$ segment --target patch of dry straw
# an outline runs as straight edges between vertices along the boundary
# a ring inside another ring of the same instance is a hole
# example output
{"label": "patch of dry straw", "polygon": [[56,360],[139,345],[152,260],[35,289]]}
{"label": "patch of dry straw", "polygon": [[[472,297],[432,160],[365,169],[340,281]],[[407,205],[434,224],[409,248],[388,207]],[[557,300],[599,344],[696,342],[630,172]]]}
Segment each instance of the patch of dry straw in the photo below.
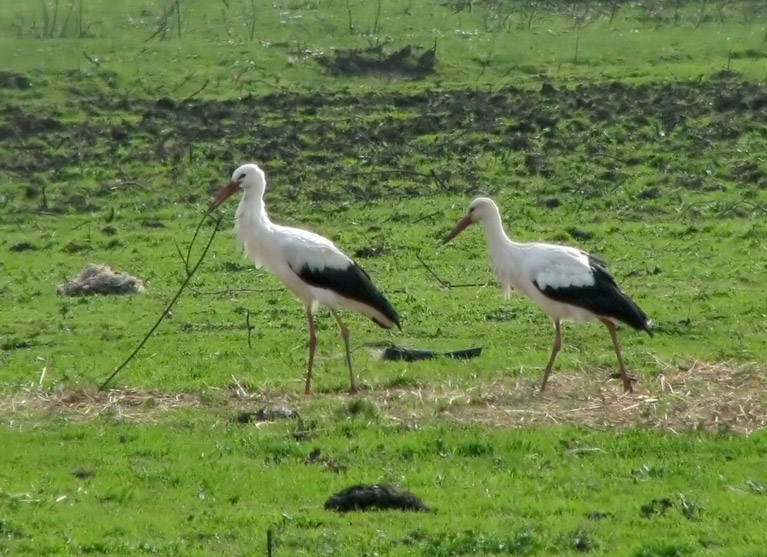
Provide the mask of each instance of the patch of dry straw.
{"label": "patch of dry straw", "polygon": [[[747,434],[767,424],[767,368],[756,364],[708,363],[695,360],[677,366],[659,362],[660,371],[654,378],[644,378],[636,385],[634,394],[623,394],[619,380],[600,381],[608,374],[603,370],[586,370],[577,374],[553,373],[545,395],[538,394],[537,382],[527,377],[511,377],[460,388],[449,385],[429,385],[370,389],[361,395],[377,405],[383,415],[395,421],[418,422],[437,419],[465,423],[480,423],[502,427],[522,427],[556,424],[575,424],[598,428],[644,427],[672,431],[695,429],[730,431]],[[169,393],[131,390],[43,392],[36,390],[0,399],[0,416],[11,417],[25,410],[53,412],[82,417],[108,416],[140,421],[157,420],[162,413],[181,408],[209,408],[214,406],[229,412],[252,406],[284,406],[303,412],[333,400],[348,402],[349,396],[343,393],[321,394],[306,398],[302,395],[269,389],[246,388],[235,379],[227,389],[198,393]]]}
{"label": "patch of dry straw", "polygon": [[[436,407],[440,415],[459,422],[485,423],[499,426],[518,427],[552,424],[575,424],[598,428],[621,427],[643,427],[673,431],[699,429],[748,433],[767,424],[767,368],[755,364],[709,363],[695,360],[676,366],[659,362],[660,373],[653,378],[645,378],[636,385],[634,394],[624,394],[619,380],[598,381],[608,373],[592,370],[577,374],[552,374],[546,393],[542,396],[529,378],[510,378],[455,391],[425,389],[401,392],[383,399],[380,404],[403,419],[418,418],[420,405]],[[419,405],[406,404],[413,395],[419,398]]]}

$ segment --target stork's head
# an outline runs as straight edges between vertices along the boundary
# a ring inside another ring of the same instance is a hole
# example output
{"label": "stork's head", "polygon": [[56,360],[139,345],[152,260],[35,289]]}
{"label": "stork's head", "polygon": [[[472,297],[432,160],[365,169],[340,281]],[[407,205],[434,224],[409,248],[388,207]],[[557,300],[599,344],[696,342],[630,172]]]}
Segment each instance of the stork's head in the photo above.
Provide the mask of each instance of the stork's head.
{"label": "stork's head", "polygon": [[455,237],[462,231],[470,225],[475,222],[484,220],[498,214],[498,207],[492,199],[484,197],[480,197],[473,200],[468,207],[466,216],[460,221],[444,240],[443,243],[447,243]]}
{"label": "stork's head", "polygon": [[264,172],[255,164],[250,163],[241,166],[235,170],[228,185],[223,188],[217,195],[210,205],[208,211],[212,211],[219,206],[239,189],[241,189],[246,192],[254,192],[258,197],[262,195],[266,185]]}

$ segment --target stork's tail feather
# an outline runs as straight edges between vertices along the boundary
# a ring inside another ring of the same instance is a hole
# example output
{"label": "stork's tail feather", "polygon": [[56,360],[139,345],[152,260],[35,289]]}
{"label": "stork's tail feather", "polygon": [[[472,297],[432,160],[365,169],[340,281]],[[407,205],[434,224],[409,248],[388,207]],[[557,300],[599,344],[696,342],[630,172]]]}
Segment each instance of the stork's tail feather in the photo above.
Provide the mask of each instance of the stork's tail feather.
{"label": "stork's tail feather", "polygon": [[621,292],[621,297],[623,298],[624,304],[620,311],[620,315],[614,315],[619,319],[628,325],[638,330],[646,331],[652,337],[654,333],[651,328],[652,321],[647,316],[641,308],[631,299],[625,293]]}

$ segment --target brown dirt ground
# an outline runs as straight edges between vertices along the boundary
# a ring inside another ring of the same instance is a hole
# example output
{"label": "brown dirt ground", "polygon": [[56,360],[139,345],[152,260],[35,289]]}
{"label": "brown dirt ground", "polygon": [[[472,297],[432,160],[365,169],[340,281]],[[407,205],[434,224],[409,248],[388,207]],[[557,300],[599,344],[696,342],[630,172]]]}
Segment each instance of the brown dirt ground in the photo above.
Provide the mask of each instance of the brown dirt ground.
{"label": "brown dirt ground", "polygon": [[[225,168],[235,165],[245,152],[269,168],[269,160],[291,160],[291,165],[281,166],[275,195],[293,198],[302,194],[313,200],[341,198],[375,199],[391,195],[391,174],[375,170],[400,169],[403,177],[418,184],[402,190],[402,195],[419,195],[425,187],[437,192],[473,190],[473,184],[481,183],[484,159],[476,153],[502,153],[513,176],[542,176],[569,188],[573,164],[581,175],[591,175],[593,195],[620,184],[625,170],[641,163],[662,169],[674,186],[695,190],[712,186],[705,175],[688,170],[701,160],[721,160],[732,179],[767,188],[767,174],[744,158],[722,159],[739,140],[759,132],[767,112],[767,91],[759,84],[724,71],[702,81],[630,85],[615,81],[558,88],[546,82],[538,92],[509,86],[492,90],[435,90],[416,93],[384,92],[361,95],[345,92],[282,92],[238,99],[177,101],[167,98],[73,97],[64,109],[88,115],[84,122],[63,122],[61,110],[33,108],[12,101],[0,102],[0,136],[11,148],[0,150],[0,166],[18,177],[46,172],[55,183],[79,172],[76,160],[104,169],[99,187],[62,200],[57,210],[92,211],[100,195],[142,185],[164,167],[172,176],[181,176],[192,161]],[[439,178],[416,171],[416,164],[425,160],[446,161]],[[369,160],[369,171],[355,183],[345,160]],[[347,192],[303,187],[333,181],[339,176],[348,176]],[[658,155],[658,151],[676,154],[671,158]]]}

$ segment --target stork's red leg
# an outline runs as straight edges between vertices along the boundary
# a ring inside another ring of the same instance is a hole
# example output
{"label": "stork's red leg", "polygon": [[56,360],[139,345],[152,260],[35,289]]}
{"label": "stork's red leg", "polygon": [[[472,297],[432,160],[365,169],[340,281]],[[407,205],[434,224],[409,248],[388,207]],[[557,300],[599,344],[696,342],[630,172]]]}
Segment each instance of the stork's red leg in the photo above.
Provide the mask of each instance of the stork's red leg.
{"label": "stork's red leg", "polygon": [[305,388],[305,395],[311,394],[311,378],[316,342],[315,326],[311,307],[307,307],[307,317],[308,319],[310,336],[309,341],[309,354],[308,365]]}
{"label": "stork's red leg", "polygon": [[352,364],[349,341],[349,333],[348,329],[336,312],[332,309],[331,311],[339,326],[345,347],[346,355],[350,378],[350,393],[354,394],[358,392],[358,390],[354,374]]}
{"label": "stork's red leg", "polygon": [[556,320],[554,321],[555,331],[555,337],[550,358],[545,371],[540,389],[540,392],[544,392],[550,373],[557,355],[561,347],[561,337],[560,322]]}
{"label": "stork's red leg", "polygon": [[633,392],[632,382],[626,371],[616,334],[616,328],[615,324],[608,320],[604,319],[602,321],[605,325],[610,333],[618,361],[624,388],[624,391],[628,393]]}

